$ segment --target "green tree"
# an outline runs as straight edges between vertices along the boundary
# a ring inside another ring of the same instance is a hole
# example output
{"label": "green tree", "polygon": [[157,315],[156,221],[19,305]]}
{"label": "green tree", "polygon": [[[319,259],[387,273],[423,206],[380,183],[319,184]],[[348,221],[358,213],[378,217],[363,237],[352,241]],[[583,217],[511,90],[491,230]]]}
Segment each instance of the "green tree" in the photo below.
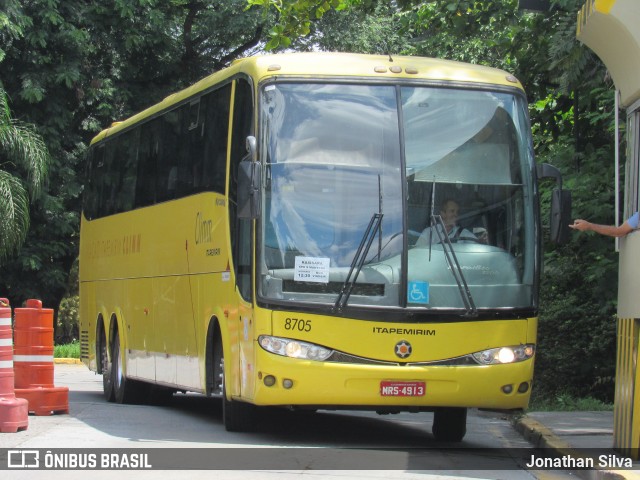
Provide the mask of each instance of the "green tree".
{"label": "green tree", "polygon": [[38,195],[47,175],[48,158],[48,151],[42,139],[37,133],[33,126],[13,118],[10,110],[7,95],[0,84],[0,263],[17,251],[25,240],[29,226],[29,202]]}
{"label": "green tree", "polygon": [[361,0],[246,0],[247,8],[256,7],[261,7],[265,17],[275,10],[275,25],[268,32],[269,39],[265,46],[265,50],[273,50],[281,48],[288,48],[293,40],[310,35],[313,23],[323,17],[325,13],[335,10],[339,11],[344,10],[353,3],[361,4]]}
{"label": "green tree", "polygon": [[402,32],[402,20],[397,7],[391,2],[383,0],[371,1],[367,8],[353,8],[342,11],[331,10],[310,24],[310,31],[308,35],[292,39],[290,47],[297,51],[314,50],[367,53],[371,54],[394,55],[402,54],[411,50],[410,38]]}

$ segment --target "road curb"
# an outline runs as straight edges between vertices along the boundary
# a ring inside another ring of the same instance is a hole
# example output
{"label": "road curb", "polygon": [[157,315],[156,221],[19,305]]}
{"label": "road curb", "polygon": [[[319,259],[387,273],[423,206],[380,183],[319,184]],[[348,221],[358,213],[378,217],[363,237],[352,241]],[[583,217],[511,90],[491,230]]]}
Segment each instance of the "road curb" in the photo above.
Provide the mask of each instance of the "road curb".
{"label": "road curb", "polygon": [[[571,445],[554,434],[552,430],[543,424],[535,420],[524,415],[512,419],[512,423],[515,429],[530,443],[536,448],[553,450],[557,456],[569,456],[575,458],[586,458],[587,456],[574,449]],[[640,479],[639,476],[631,472],[594,469],[595,470],[570,470],[570,473],[585,480],[613,480]]]}
{"label": "road curb", "polygon": [[82,363],[80,359],[72,358],[54,358],[54,364],[80,364]]}

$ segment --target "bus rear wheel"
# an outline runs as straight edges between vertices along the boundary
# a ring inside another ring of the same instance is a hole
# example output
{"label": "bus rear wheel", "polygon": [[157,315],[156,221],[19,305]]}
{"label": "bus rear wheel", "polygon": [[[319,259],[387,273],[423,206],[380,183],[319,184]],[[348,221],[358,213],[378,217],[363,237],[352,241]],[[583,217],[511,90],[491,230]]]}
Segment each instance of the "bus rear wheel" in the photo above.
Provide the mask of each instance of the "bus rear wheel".
{"label": "bus rear wheel", "polygon": [[111,369],[113,374],[112,379],[115,401],[116,403],[125,404],[140,403],[148,393],[147,384],[126,378],[124,374],[120,352],[121,348],[120,344],[119,333],[116,331],[114,339]]}
{"label": "bus rear wheel", "polygon": [[222,412],[223,422],[226,430],[232,432],[249,432],[255,430],[256,411],[256,407],[250,404],[227,399],[227,393],[226,381],[224,373],[224,353],[219,331],[215,339],[213,357],[214,379],[214,394],[221,393],[222,399]]}
{"label": "bus rear wheel", "polygon": [[466,433],[467,408],[442,408],[434,411],[434,418],[432,428],[432,433],[437,441],[450,442],[461,442]]}
{"label": "bus rear wheel", "polygon": [[103,331],[100,336],[100,354],[101,368],[103,380],[103,395],[106,401],[110,402],[114,402],[115,398],[113,383],[113,371],[112,373],[113,363],[109,360],[107,342]]}

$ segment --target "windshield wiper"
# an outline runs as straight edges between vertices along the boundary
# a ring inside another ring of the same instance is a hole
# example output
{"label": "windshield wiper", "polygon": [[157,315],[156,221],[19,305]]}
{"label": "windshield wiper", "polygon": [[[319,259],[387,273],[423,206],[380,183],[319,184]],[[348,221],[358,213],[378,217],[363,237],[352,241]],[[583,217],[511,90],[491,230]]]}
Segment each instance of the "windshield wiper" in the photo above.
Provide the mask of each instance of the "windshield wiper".
{"label": "windshield wiper", "polygon": [[477,310],[467,283],[446,230],[444,223],[441,216],[432,214],[431,223],[436,225],[430,230],[431,235],[434,229],[443,247],[446,261],[450,268],[458,287],[461,298],[467,312],[464,316],[473,317],[477,316]]}
{"label": "windshield wiper", "polygon": [[379,229],[383,215],[382,213],[374,213],[362,238],[359,246],[351,263],[350,269],[332,310],[340,313],[346,305],[355,284],[358,276],[362,268],[373,241]]}

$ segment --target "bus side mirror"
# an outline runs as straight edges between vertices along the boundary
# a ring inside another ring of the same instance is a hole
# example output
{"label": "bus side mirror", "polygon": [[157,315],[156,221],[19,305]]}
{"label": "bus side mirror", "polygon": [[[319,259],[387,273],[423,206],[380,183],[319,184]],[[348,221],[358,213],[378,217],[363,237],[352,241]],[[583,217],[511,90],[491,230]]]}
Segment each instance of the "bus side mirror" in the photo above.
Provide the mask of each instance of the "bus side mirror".
{"label": "bus side mirror", "polygon": [[557,188],[552,191],[550,227],[550,240],[559,245],[566,244],[570,238],[570,230],[572,201],[571,192],[562,188],[562,177],[560,171],[555,167],[549,164],[539,164],[537,167],[537,174],[538,178],[552,178],[556,179]]}
{"label": "bus side mirror", "polygon": [[554,189],[552,193],[550,229],[550,233],[551,241],[559,245],[567,244],[570,238],[571,208],[572,201],[571,190]]}
{"label": "bus side mirror", "polygon": [[247,157],[240,162],[238,170],[238,183],[237,214],[239,218],[254,219],[258,217],[260,213],[262,166],[257,160],[256,138],[250,135],[247,139]]}

